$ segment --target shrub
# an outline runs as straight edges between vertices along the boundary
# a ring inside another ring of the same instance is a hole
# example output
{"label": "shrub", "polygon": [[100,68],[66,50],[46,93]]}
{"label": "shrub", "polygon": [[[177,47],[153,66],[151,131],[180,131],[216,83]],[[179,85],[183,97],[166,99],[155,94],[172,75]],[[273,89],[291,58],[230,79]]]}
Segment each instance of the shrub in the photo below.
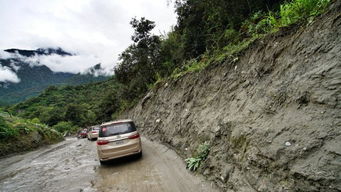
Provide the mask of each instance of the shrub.
{"label": "shrub", "polygon": [[228,29],[224,31],[223,34],[223,39],[221,41],[227,42],[230,43],[234,43],[238,42],[240,38],[239,33],[239,32],[234,29]]}
{"label": "shrub", "polygon": [[180,69],[178,68],[175,69],[171,75],[171,78],[176,79],[188,73],[204,70],[203,69],[208,66],[209,62],[206,60],[205,59],[205,55],[203,55],[203,57],[201,61],[198,61],[195,59],[188,60],[186,64]]}
{"label": "shrub", "polygon": [[68,132],[75,132],[79,129],[76,125],[75,127],[71,122],[60,121],[62,122],[60,122],[52,127],[52,128],[61,133]]}
{"label": "shrub", "polygon": [[280,8],[279,12],[271,12],[271,11],[266,14],[262,12],[258,12],[254,13],[251,17],[243,22],[241,30],[249,36],[254,36],[260,34],[266,34],[273,31],[277,31],[279,27],[284,27],[297,22],[306,20],[310,21],[316,16],[324,12],[326,8],[330,2],[330,0],[293,0],[293,1],[282,4]]}
{"label": "shrub", "polygon": [[195,157],[191,157],[186,159],[185,159],[187,166],[186,166],[189,170],[194,171],[196,171],[199,167],[202,160],[199,158]]}
{"label": "shrub", "polygon": [[37,118],[33,118],[31,121],[31,123],[36,124],[41,124],[41,121]]}
{"label": "shrub", "polygon": [[296,22],[300,20],[307,19],[311,19],[311,17],[314,17],[322,13],[329,4],[331,0],[295,0],[289,3],[286,3],[280,6],[280,22],[282,26],[286,26]]}
{"label": "shrub", "polygon": [[31,132],[31,131],[35,129],[31,126],[30,126],[25,122],[17,122],[12,126],[18,131],[19,131],[20,134],[27,134]]}
{"label": "shrub", "polygon": [[196,153],[194,157],[192,157],[185,159],[186,164],[186,168],[187,168],[192,171],[196,171],[199,167],[202,161],[206,159],[209,153],[210,149],[210,145],[206,142],[200,145],[199,145],[196,151]]}
{"label": "shrub", "polygon": [[4,139],[18,135],[18,131],[11,126],[6,123],[5,119],[1,116],[0,117],[0,139]]}

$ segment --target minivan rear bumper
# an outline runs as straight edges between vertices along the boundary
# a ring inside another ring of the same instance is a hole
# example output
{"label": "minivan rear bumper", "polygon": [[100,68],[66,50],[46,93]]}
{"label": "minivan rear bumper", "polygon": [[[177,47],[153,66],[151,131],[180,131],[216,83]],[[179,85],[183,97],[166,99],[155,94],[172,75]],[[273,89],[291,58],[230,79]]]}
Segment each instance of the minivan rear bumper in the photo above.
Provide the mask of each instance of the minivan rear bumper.
{"label": "minivan rear bumper", "polygon": [[114,142],[111,143],[107,145],[97,146],[98,158],[99,156],[100,161],[106,161],[132,155],[138,154],[142,152],[141,142],[140,138],[136,138],[138,139],[130,139],[126,141],[127,143],[123,145],[119,145],[115,146]]}
{"label": "minivan rear bumper", "polygon": [[97,133],[90,133],[89,135],[91,139],[97,139],[99,134]]}

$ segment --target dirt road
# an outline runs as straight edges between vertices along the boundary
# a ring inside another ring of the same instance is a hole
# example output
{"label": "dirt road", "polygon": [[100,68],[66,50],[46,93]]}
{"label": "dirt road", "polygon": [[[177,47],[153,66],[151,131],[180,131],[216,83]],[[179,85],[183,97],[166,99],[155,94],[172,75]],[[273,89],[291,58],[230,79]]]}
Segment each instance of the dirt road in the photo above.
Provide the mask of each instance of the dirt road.
{"label": "dirt road", "polygon": [[68,138],[66,141],[31,152],[2,159],[0,159],[0,191],[35,191],[78,191],[119,191],[160,192],[181,191],[185,192],[212,191],[216,191],[212,185],[193,175],[186,170],[183,161],[177,156],[175,152],[162,145],[156,143],[143,138],[143,156],[141,159],[131,158],[126,158],[110,162],[108,165],[100,166],[96,152],[96,144],[85,139]]}

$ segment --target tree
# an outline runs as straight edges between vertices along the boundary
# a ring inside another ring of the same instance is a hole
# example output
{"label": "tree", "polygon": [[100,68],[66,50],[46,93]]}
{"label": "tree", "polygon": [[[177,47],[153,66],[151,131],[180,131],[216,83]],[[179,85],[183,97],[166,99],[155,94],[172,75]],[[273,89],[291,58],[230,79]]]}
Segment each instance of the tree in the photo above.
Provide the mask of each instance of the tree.
{"label": "tree", "polygon": [[86,111],[83,106],[76,104],[69,104],[66,108],[65,115],[64,119],[67,121],[73,122],[75,124],[79,126],[83,126],[82,123],[84,120],[84,114]]}
{"label": "tree", "polygon": [[39,119],[44,123],[50,126],[52,126],[56,124],[60,121],[64,120],[64,113],[63,109],[56,107],[40,107],[39,110]]}
{"label": "tree", "polygon": [[121,102],[119,98],[120,98],[117,91],[113,90],[111,90],[111,91],[107,93],[105,97],[102,99],[100,104],[99,105],[97,113],[97,119],[100,121],[109,121],[111,118],[112,114],[119,111],[120,109],[120,102]]}
{"label": "tree", "polygon": [[127,48],[119,57],[119,63],[115,69],[116,77],[118,81],[126,86],[125,93],[126,99],[130,99],[138,97],[142,93],[144,93],[147,89],[147,85],[153,83],[155,79],[156,72],[161,65],[159,65],[160,47],[160,37],[155,35],[151,35],[151,31],[155,26],[154,22],[146,19],[143,16],[139,21],[134,17],[130,23],[134,29],[134,33],[132,37],[131,37],[134,43]]}
{"label": "tree", "polygon": [[181,40],[183,44],[181,48],[184,53],[185,59],[195,58],[207,51],[211,50],[215,48],[220,48],[228,44],[229,42],[224,40],[224,34],[226,30],[236,30],[238,32],[244,20],[254,13],[260,11],[270,10],[277,7],[282,0],[228,0],[230,1],[222,0],[176,0],[175,3],[176,12],[178,16],[178,20],[175,29],[181,36]]}
{"label": "tree", "polygon": [[130,22],[130,23],[134,29],[134,35],[131,37],[134,42],[136,43],[140,43],[143,41],[147,41],[150,37],[151,36],[150,32],[155,26],[155,22],[148,20],[143,17],[139,20],[138,20],[135,18],[133,18]]}

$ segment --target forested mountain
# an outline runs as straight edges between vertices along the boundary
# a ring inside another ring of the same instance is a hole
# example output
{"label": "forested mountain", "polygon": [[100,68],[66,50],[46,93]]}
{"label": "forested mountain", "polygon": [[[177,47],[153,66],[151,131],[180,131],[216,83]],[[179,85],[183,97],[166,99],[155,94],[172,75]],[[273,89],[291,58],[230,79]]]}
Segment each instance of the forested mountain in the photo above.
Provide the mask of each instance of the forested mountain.
{"label": "forested mountain", "polygon": [[72,54],[64,51],[61,48],[55,49],[50,48],[44,49],[41,48],[36,50],[28,50],[10,49],[4,50],[9,53],[13,53],[18,55],[21,57],[7,58],[0,58],[0,67],[7,69],[15,73],[20,81],[18,82],[0,82],[0,105],[13,104],[27,99],[33,96],[36,96],[49,86],[52,85],[78,85],[86,83],[95,82],[107,79],[107,77],[97,72],[101,70],[100,64],[95,65],[86,72],[88,73],[81,74],[79,73],[77,74],[61,72],[54,72],[44,64],[36,65],[32,65],[28,62],[22,59],[23,58],[30,57],[38,55],[47,55],[56,54],[62,56],[71,56]]}
{"label": "forested mountain", "polygon": [[121,88],[113,76],[112,78],[99,82],[75,86],[51,86],[46,89],[37,97],[32,98],[11,107],[11,111],[20,115],[21,116],[29,119],[38,118],[43,122],[51,126],[63,121],[68,121],[78,126],[84,126],[93,124],[99,122],[109,120],[112,118],[111,116],[119,106],[118,94]]}

